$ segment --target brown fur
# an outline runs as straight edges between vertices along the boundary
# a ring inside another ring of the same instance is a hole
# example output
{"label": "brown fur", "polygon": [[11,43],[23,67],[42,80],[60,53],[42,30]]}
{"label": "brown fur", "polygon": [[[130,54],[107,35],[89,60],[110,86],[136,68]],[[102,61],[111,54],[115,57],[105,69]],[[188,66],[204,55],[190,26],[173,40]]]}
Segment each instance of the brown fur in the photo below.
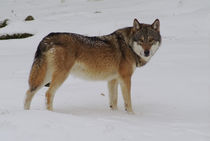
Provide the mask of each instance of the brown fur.
{"label": "brown fur", "polygon": [[[133,47],[133,41],[136,40],[137,33],[140,32],[139,27],[142,26],[147,26],[147,28],[152,28],[154,25],[150,25],[140,24],[134,20],[134,26],[125,28],[118,30],[113,33],[109,35],[97,37],[88,37],[76,34],[70,33],[52,33],[45,37],[40,43],[37,50],[30,74],[29,79],[29,89],[26,94],[26,97],[24,107],[25,109],[29,109],[32,98],[37,91],[45,85],[50,82],[49,88],[46,93],[46,104],[48,110],[52,110],[53,106],[53,101],[54,95],[56,91],[59,87],[65,80],[69,74],[75,75],[81,77],[85,79],[98,80],[104,80],[108,81],[109,96],[110,102],[110,107],[113,109],[117,109],[117,88],[118,84],[120,84],[125,104],[125,108],[127,112],[132,112],[131,97],[130,90],[131,92],[131,77],[136,67],[144,66],[147,62],[134,52]],[[156,30],[158,33],[160,32]]]}

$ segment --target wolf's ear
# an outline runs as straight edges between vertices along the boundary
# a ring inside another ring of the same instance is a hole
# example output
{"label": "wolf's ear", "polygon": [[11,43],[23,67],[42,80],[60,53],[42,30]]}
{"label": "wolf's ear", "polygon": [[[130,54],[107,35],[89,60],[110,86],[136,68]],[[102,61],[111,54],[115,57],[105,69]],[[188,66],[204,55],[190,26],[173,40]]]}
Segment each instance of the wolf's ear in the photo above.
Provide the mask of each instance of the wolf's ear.
{"label": "wolf's ear", "polygon": [[158,30],[156,31],[160,31],[160,23],[159,19],[156,19],[153,23],[152,25],[153,29]]}
{"label": "wolf's ear", "polygon": [[140,30],[140,24],[137,19],[134,19],[133,25],[134,29],[138,30],[139,28]]}

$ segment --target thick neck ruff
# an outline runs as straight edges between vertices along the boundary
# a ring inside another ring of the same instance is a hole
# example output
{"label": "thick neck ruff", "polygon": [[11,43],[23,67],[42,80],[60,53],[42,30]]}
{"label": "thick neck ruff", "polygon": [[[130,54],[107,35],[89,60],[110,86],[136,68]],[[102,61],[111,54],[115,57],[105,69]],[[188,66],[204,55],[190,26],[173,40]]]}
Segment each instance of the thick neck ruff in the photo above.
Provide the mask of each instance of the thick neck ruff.
{"label": "thick neck ruff", "polygon": [[139,67],[144,65],[145,63],[141,61],[143,59],[133,50],[132,46],[129,45],[124,38],[125,37],[121,34],[123,33],[115,32],[116,35],[118,40],[123,40],[124,43],[125,41],[126,46],[130,48],[131,52],[132,52],[136,62],[136,67]]}

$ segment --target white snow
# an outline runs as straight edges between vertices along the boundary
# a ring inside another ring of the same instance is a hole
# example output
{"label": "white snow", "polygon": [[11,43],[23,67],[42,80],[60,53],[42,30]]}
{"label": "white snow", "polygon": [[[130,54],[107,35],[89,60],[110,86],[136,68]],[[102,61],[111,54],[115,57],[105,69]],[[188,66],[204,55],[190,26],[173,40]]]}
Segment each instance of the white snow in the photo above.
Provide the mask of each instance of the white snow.
{"label": "white snow", "polygon": [[[0,141],[44,141],[48,140],[53,141],[82,141],[86,140],[95,141],[149,141],[210,141],[210,22],[210,0],[130,0],[25,0],[1,0],[0,9],[0,22],[6,18],[10,19],[8,26],[0,29],[0,35],[7,33],[21,32],[28,32],[36,35],[30,38],[15,40],[0,40]],[[50,112],[45,109],[45,95],[46,87],[39,91],[32,100],[31,110],[27,111],[23,111],[23,103],[28,84],[27,82],[35,51],[40,40],[46,35],[51,32],[73,32],[92,36],[108,34],[119,28],[131,26],[135,17],[142,23],[152,23],[158,17],[160,21],[160,29],[162,37],[162,44],[160,48],[145,67],[138,68],[132,78],[132,99],[135,115],[129,115],[124,111],[121,93],[119,88],[119,107],[118,111],[110,111],[108,104],[108,94],[107,87],[105,82],[91,82],[78,79],[70,76],[56,93],[54,104],[54,112]],[[35,21],[24,22],[25,17],[29,15],[34,15]]]}

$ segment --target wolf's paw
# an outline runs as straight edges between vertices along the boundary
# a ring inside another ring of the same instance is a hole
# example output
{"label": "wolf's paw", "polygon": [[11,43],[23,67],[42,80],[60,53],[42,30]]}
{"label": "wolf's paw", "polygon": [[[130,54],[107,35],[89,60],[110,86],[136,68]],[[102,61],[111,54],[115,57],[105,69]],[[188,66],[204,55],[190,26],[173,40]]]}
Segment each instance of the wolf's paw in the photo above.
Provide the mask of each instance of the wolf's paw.
{"label": "wolf's paw", "polygon": [[109,106],[111,110],[118,110],[117,106],[109,105],[111,106]]}
{"label": "wolf's paw", "polygon": [[127,111],[127,113],[132,115],[135,114],[133,110],[131,109],[133,108],[125,108],[125,111]]}

